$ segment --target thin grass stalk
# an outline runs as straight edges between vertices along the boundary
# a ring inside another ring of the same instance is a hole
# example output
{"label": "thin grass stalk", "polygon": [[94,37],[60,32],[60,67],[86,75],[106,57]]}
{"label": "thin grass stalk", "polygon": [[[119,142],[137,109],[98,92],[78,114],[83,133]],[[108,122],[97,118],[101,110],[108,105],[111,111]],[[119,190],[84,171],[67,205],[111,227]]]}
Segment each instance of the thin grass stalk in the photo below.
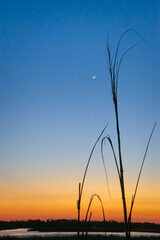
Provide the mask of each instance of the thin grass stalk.
{"label": "thin grass stalk", "polygon": [[134,203],[138,187],[142,171],[146,157],[150,143],[152,136],[156,126],[156,123],[155,123],[152,130],[150,135],[149,138],[145,151],[144,155],[140,169],[136,185],[134,195],[133,193],[131,204],[129,215],[128,220],[128,230],[130,236],[131,224],[131,217]]}
{"label": "thin grass stalk", "polygon": [[119,159],[120,169],[120,182],[121,190],[123,205],[124,218],[125,226],[126,238],[127,240],[129,239],[128,228],[127,211],[126,201],[125,194],[124,178],[123,173],[123,167],[121,151],[121,145],[120,132],[119,125],[118,110],[117,97],[115,102],[114,100],[115,111],[116,121],[117,134],[118,144]]}
{"label": "thin grass stalk", "polygon": [[[130,238],[130,229],[128,225],[127,213],[127,209],[125,195],[125,189],[123,171],[123,166],[121,150],[121,146],[120,129],[119,125],[118,108],[117,94],[118,82],[120,67],[124,57],[130,50],[136,46],[139,42],[138,42],[126,50],[121,57],[119,62],[118,57],[119,48],[123,37],[130,31],[132,31],[136,33],[140,38],[148,44],[144,38],[136,31],[133,29],[129,29],[123,33],[120,38],[118,42],[115,54],[112,59],[111,54],[109,39],[107,42],[108,63],[108,67],[109,71],[111,85],[112,95],[114,105],[116,122],[116,129],[118,146],[119,162],[119,167],[117,167],[117,170],[119,174],[120,185],[121,189],[122,198],[123,206],[124,218],[126,235],[126,239],[129,240]],[[136,193],[142,169],[141,167],[136,187],[135,194],[133,197],[131,205],[131,209],[130,213],[132,213],[132,210]],[[143,168],[144,161],[142,162],[142,166]],[[128,219],[131,219],[131,215],[130,218]],[[111,147],[113,146],[112,144]],[[113,152],[113,147],[112,150]]]}
{"label": "thin grass stalk", "polygon": [[89,219],[88,221],[86,233],[85,240],[87,240],[89,228],[92,215],[92,212],[90,212]]}
{"label": "thin grass stalk", "polygon": [[104,167],[106,180],[108,193],[111,200],[111,195],[109,187],[109,183],[108,178],[107,170],[104,159],[103,148],[103,144],[106,137],[104,137],[101,141],[101,150],[102,162]]}
{"label": "thin grass stalk", "polygon": [[110,56],[111,57],[109,44],[107,44],[107,48],[109,61],[109,68],[111,84],[113,101],[115,110],[116,124],[116,128],[118,145],[119,161],[120,183],[122,197],[123,207],[124,219],[125,225],[126,239],[128,239],[128,234],[127,217],[127,211],[125,195],[124,179],[123,174],[123,167],[121,149],[121,145],[120,132],[119,125],[118,110],[117,93],[117,83],[115,66],[117,65],[117,59],[118,49],[119,45],[117,48],[116,55],[115,55],[113,64],[112,64]]}
{"label": "thin grass stalk", "polygon": [[120,172],[117,160],[115,152],[112,141],[109,135],[106,136],[106,137],[108,140],[110,144],[113,154],[116,166],[118,175],[119,177],[119,181],[120,179]]}
{"label": "thin grass stalk", "polygon": [[81,183],[79,183],[79,186],[78,191],[79,189],[78,194],[77,206],[78,214],[78,224],[77,229],[78,227],[77,231],[77,234],[78,240],[80,239],[80,200],[79,202],[80,197],[81,185]]}
{"label": "thin grass stalk", "polygon": [[89,165],[91,159],[95,148],[97,144],[104,132],[108,124],[108,122],[106,125],[99,136],[94,145],[92,149],[87,163],[84,174],[81,186],[80,195],[80,203],[81,201],[83,190],[84,184],[87,172]]}
{"label": "thin grass stalk", "polygon": [[105,213],[103,203],[99,195],[97,194],[93,194],[90,199],[87,210],[84,223],[83,228],[82,235],[82,239],[85,231],[85,230],[87,222],[88,216],[92,202],[95,197],[97,197],[99,200],[101,205],[103,217],[104,224],[105,222]]}
{"label": "thin grass stalk", "polygon": [[79,183],[79,191],[77,203],[78,216],[78,220],[77,235],[78,240],[80,240],[80,235],[79,230],[80,226],[79,228],[80,222],[80,218],[81,202],[82,196],[84,184],[87,172],[89,165],[90,162],[95,148],[97,144],[104,132],[108,124],[108,122],[100,134],[93,147],[89,156],[89,159],[88,159],[84,174],[83,176],[82,183]]}
{"label": "thin grass stalk", "polygon": [[82,234],[82,240],[84,235],[84,234],[87,222],[89,212],[91,205],[91,204],[93,200],[93,196],[95,195],[92,195],[89,202],[86,214],[83,227]]}
{"label": "thin grass stalk", "polygon": [[141,40],[137,42],[125,51],[121,57],[119,63],[117,64],[116,77],[116,92],[117,90],[118,84],[118,80],[120,69],[120,67],[122,63],[123,59],[127,53],[141,42]]}

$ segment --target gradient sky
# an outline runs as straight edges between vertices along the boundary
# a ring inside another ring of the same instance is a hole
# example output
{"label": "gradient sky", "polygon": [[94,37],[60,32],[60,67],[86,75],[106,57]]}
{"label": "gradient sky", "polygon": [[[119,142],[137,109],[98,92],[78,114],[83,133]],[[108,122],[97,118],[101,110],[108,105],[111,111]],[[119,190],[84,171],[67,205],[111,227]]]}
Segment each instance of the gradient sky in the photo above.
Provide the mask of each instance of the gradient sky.
{"label": "gradient sky", "polygon": [[[151,142],[142,175],[133,212],[133,221],[143,221],[160,222],[160,94],[159,41],[160,37],[159,12],[159,0],[130,0],[33,0],[0,0],[0,161],[0,220],[20,219],[77,218],[76,203],[78,192],[78,184],[82,179],[84,168],[93,144],[107,122],[109,123],[106,133],[110,135],[116,147],[115,123],[114,112],[107,69],[107,61],[106,40],[109,33],[113,52],[120,36],[127,29],[132,28],[139,32],[151,45],[141,42],[125,57],[121,67],[118,92],[120,122],[126,189],[127,204],[130,204],[135,185],[138,172],[152,127],[156,121],[157,126]],[[90,196],[94,193],[99,194],[104,202],[107,219],[123,220],[121,196],[115,165],[109,146],[105,144],[105,158],[107,167],[112,200],[110,200],[106,187],[104,171],[100,155],[100,143],[96,149],[87,176],[82,203],[82,216],[83,218]],[[140,39],[134,32],[129,32],[121,42],[120,54]],[[92,208],[94,219],[102,219],[99,203],[95,201]],[[91,78],[96,75],[95,79]]]}

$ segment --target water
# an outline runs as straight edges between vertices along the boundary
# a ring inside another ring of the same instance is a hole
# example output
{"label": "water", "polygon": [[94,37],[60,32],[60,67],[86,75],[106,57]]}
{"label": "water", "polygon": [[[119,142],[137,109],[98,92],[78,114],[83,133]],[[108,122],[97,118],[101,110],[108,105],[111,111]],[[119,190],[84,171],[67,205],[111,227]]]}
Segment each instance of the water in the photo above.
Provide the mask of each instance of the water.
{"label": "water", "polygon": [[[16,229],[4,230],[0,231],[0,237],[5,236],[10,236],[23,237],[40,236],[72,236],[77,234],[74,232],[45,232],[31,231],[27,231],[30,230],[26,228],[22,228],[20,229]],[[134,236],[140,237],[141,236],[146,236],[150,237],[151,236],[155,236],[160,237],[160,233],[155,233],[137,232],[132,232],[131,235]],[[106,235],[114,235],[123,236],[126,234],[119,232],[107,232]],[[96,235],[104,235],[104,232],[93,232],[89,234]]]}

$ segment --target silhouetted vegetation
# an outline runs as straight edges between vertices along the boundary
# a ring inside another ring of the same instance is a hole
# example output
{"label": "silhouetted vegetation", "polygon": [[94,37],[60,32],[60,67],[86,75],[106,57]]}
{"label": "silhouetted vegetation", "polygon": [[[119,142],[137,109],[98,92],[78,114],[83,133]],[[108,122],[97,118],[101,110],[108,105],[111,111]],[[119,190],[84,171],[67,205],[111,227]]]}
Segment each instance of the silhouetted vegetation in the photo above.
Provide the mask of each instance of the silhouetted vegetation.
{"label": "silhouetted vegetation", "polygon": [[[131,225],[132,221],[132,213],[134,205],[139,183],[142,171],[148,150],[151,139],[156,125],[155,123],[150,134],[144,154],[135,186],[135,189],[133,193],[132,198],[131,205],[127,207],[126,198],[126,190],[124,176],[124,172],[123,159],[121,147],[122,143],[121,141],[120,128],[119,114],[118,93],[118,89],[119,75],[122,62],[127,53],[137,45],[140,41],[131,46],[122,53],[122,55],[119,54],[119,50],[121,42],[127,33],[130,32],[137,34],[140,39],[147,43],[145,39],[136,31],[133,29],[129,29],[123,33],[120,38],[118,42],[116,47],[115,52],[112,53],[111,48],[111,44],[108,37],[106,44],[107,48],[107,52],[108,66],[107,66],[109,74],[109,79],[111,87],[112,98],[114,107],[115,119],[116,134],[117,140],[117,151],[115,151],[115,144],[109,135],[107,135],[101,139],[106,129],[107,124],[99,136],[92,149],[88,160],[86,166],[84,173],[82,182],[79,183],[79,193],[77,203],[78,216],[77,221],[78,219],[77,239],[80,240],[80,221],[81,203],[84,184],[86,177],[89,165],[95,148],[98,142],[101,140],[101,151],[102,159],[105,171],[107,183],[108,184],[107,172],[104,160],[103,149],[103,143],[105,139],[107,139],[111,148],[116,166],[117,171],[119,180],[122,199],[123,211],[124,220],[123,229],[124,232],[125,230],[126,240],[130,240],[130,234],[133,228]],[[87,220],[90,227],[90,231],[92,231],[90,221],[92,213],[87,210],[87,212],[84,226],[88,226],[87,224]],[[87,240],[87,235],[88,227],[82,232],[86,231],[86,237],[83,239]],[[100,196],[98,196],[101,202],[102,203]],[[82,240],[84,235],[82,233]],[[89,220],[87,218],[89,214]],[[90,202],[88,208],[90,207]],[[105,211],[103,215],[105,216]],[[110,196],[110,190],[109,193]],[[117,231],[117,229],[114,230]],[[96,195],[98,194],[93,194]]]}
{"label": "silhouetted vegetation", "polygon": [[[44,221],[40,220],[36,220],[18,221],[0,221],[0,230],[10,229],[23,228],[28,228],[31,230],[36,230],[42,232],[52,232],[50,231],[57,232],[61,232],[59,231],[68,232],[76,232],[77,230],[77,220],[67,220],[63,219],[59,220],[52,220],[51,219]],[[105,221],[91,221],[90,223],[89,232],[123,232],[124,230],[124,223],[115,221]],[[155,232],[160,233],[160,224],[150,223],[132,223],[131,230],[131,231],[148,232]],[[84,221],[80,221],[80,231],[82,231],[84,225]]]}
{"label": "silhouetted vegetation", "polygon": [[[102,136],[108,124],[107,122],[107,124],[104,128],[100,134],[93,147],[90,153],[85,169],[83,177],[82,182],[79,183],[79,191],[77,203],[77,209],[78,213],[77,224],[78,229],[77,230],[77,239],[79,240],[80,238],[80,225],[81,203],[83,191],[85,181],[89,165],[95,148],[98,142]],[[82,239],[84,235],[85,234],[83,234],[85,230],[87,230],[86,233],[86,237],[87,239],[87,235],[88,227],[89,227],[92,214],[92,212],[89,213],[90,206],[94,197],[94,196],[98,196],[99,201],[100,200],[103,210],[103,217],[105,222],[105,214],[102,201],[99,195],[95,194],[93,194],[90,199],[89,206],[88,204],[88,209],[87,211],[85,220],[82,232]],[[103,160],[104,166],[105,168],[105,164]],[[88,213],[89,215],[89,221],[88,218]],[[87,229],[84,228],[86,228],[87,225]],[[88,225],[87,223],[88,220]]]}
{"label": "silhouetted vegetation", "polygon": [[[52,240],[50,239],[57,240],[76,240],[77,238],[77,236],[65,236],[67,237],[58,236],[54,237],[52,236],[42,237],[38,236],[36,237],[29,237],[29,240]],[[126,237],[116,236],[103,236],[89,235],[88,238],[88,240],[124,240],[125,238]],[[160,237],[145,237],[141,236],[143,237],[132,237],[132,240],[160,240]],[[8,237],[0,237],[1,240],[17,240],[17,237],[10,237],[6,236]],[[22,237],[24,238],[19,238],[22,240],[28,240],[28,237]]]}
{"label": "silhouetted vegetation", "polygon": [[[119,180],[121,192],[123,207],[123,211],[125,227],[126,236],[126,240],[130,240],[131,224],[132,212],[135,200],[141,174],[147,153],[151,138],[155,128],[156,124],[156,122],[154,125],[150,135],[144,155],[138,176],[135,188],[135,190],[132,196],[131,206],[129,208],[126,203],[125,188],[124,173],[123,160],[121,148],[120,124],[119,119],[118,97],[118,88],[119,76],[120,68],[124,58],[128,52],[136,46],[139,42],[138,42],[131,46],[126,50],[124,52],[120,57],[119,54],[119,50],[121,42],[124,37],[127,33],[131,31],[137,34],[141,39],[142,40],[146,42],[144,38],[136,31],[133,29],[129,29],[122,34],[117,44],[116,48],[115,53],[112,54],[111,49],[111,44],[108,38],[107,45],[108,66],[109,76],[110,80],[112,96],[114,107],[116,126],[116,130],[118,149],[118,157],[116,154],[114,149],[114,145],[109,135],[106,136],[112,149],[117,169]],[[128,212],[129,214],[126,213]]]}

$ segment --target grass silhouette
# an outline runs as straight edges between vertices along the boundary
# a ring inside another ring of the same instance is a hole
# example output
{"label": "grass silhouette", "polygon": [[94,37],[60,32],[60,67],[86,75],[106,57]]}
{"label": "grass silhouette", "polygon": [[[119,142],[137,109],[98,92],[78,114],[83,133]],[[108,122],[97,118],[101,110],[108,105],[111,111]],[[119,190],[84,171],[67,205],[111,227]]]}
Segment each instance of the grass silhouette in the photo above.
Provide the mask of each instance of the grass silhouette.
{"label": "grass silhouette", "polygon": [[[138,186],[142,170],[146,156],[152,135],[154,131],[156,124],[154,124],[152,131],[150,135],[149,139],[144,156],[141,166],[136,185],[134,194],[133,195],[130,209],[129,213],[129,217],[128,218],[127,211],[127,207],[126,203],[125,190],[123,163],[122,155],[121,151],[121,147],[120,126],[119,122],[118,105],[118,99],[117,95],[118,89],[118,84],[120,68],[123,60],[126,54],[132,49],[142,40],[146,42],[148,44],[144,38],[136,31],[133,29],[129,29],[123,33],[120,38],[117,45],[116,49],[115,54],[111,54],[110,42],[108,37],[108,39],[106,45],[107,45],[108,67],[110,79],[112,94],[112,98],[114,106],[115,116],[116,125],[116,129],[118,148],[118,162],[114,149],[113,144],[110,137],[108,136],[107,138],[111,146],[113,153],[117,169],[120,185],[122,198],[123,206],[123,210],[125,226],[126,238],[128,240],[130,239],[130,233],[131,217],[134,204]],[[131,31],[135,33],[139,36],[141,40],[137,42],[126,50],[122,55],[119,61],[119,50],[120,44],[124,36]]]}
{"label": "grass silhouette", "polygon": [[[95,148],[98,142],[101,138],[101,154],[104,168],[106,177],[107,186],[110,198],[111,198],[110,194],[108,181],[107,174],[107,170],[105,164],[103,151],[104,143],[105,139],[107,139],[112,150],[114,159],[116,166],[117,171],[120,185],[122,199],[125,228],[125,236],[126,240],[130,240],[131,222],[133,206],[134,206],[135,200],[140,179],[142,171],[148,150],[151,139],[156,126],[156,122],[154,125],[149,138],[139,172],[135,188],[134,193],[132,197],[131,205],[129,209],[129,215],[127,212],[127,208],[125,190],[124,174],[122,153],[121,152],[121,143],[120,128],[118,108],[118,97],[117,97],[120,68],[124,58],[128,52],[134,48],[138,44],[142,41],[150,45],[138,32],[133,29],[129,29],[123,33],[118,41],[116,49],[114,54],[111,53],[111,49],[110,45],[109,36],[106,43],[107,48],[108,66],[109,75],[110,79],[111,89],[115,115],[116,130],[118,149],[118,158],[116,155],[114,146],[110,136],[108,135],[102,138],[103,133],[106,129],[107,125],[105,127],[102,131],[94,145],[91,151],[85,170],[82,181],[82,183],[79,183],[79,194],[77,202],[78,216],[78,240],[80,239],[79,227],[80,219],[80,215],[82,195],[86,176],[91,159]],[[123,52],[119,59],[119,50],[121,42],[128,32],[132,32],[138,35],[140,40]],[[85,224],[86,227],[87,222],[90,206],[94,197],[94,196],[98,196],[99,200],[102,202],[100,198],[97,194],[93,194],[91,197],[87,211],[86,215]],[[91,218],[92,213],[90,213],[89,218],[89,223]],[[86,239],[87,237],[88,229],[86,232]],[[103,211],[104,213],[104,208]]]}
{"label": "grass silhouette", "polygon": [[80,230],[79,232],[80,219],[81,203],[83,191],[85,181],[88,169],[93,153],[96,146],[100,139],[107,127],[108,123],[106,125],[100,134],[95,143],[92,149],[87,162],[83,177],[82,182],[83,183],[79,183],[79,191],[77,203],[78,217],[78,231],[77,229],[78,240],[80,239]]}

